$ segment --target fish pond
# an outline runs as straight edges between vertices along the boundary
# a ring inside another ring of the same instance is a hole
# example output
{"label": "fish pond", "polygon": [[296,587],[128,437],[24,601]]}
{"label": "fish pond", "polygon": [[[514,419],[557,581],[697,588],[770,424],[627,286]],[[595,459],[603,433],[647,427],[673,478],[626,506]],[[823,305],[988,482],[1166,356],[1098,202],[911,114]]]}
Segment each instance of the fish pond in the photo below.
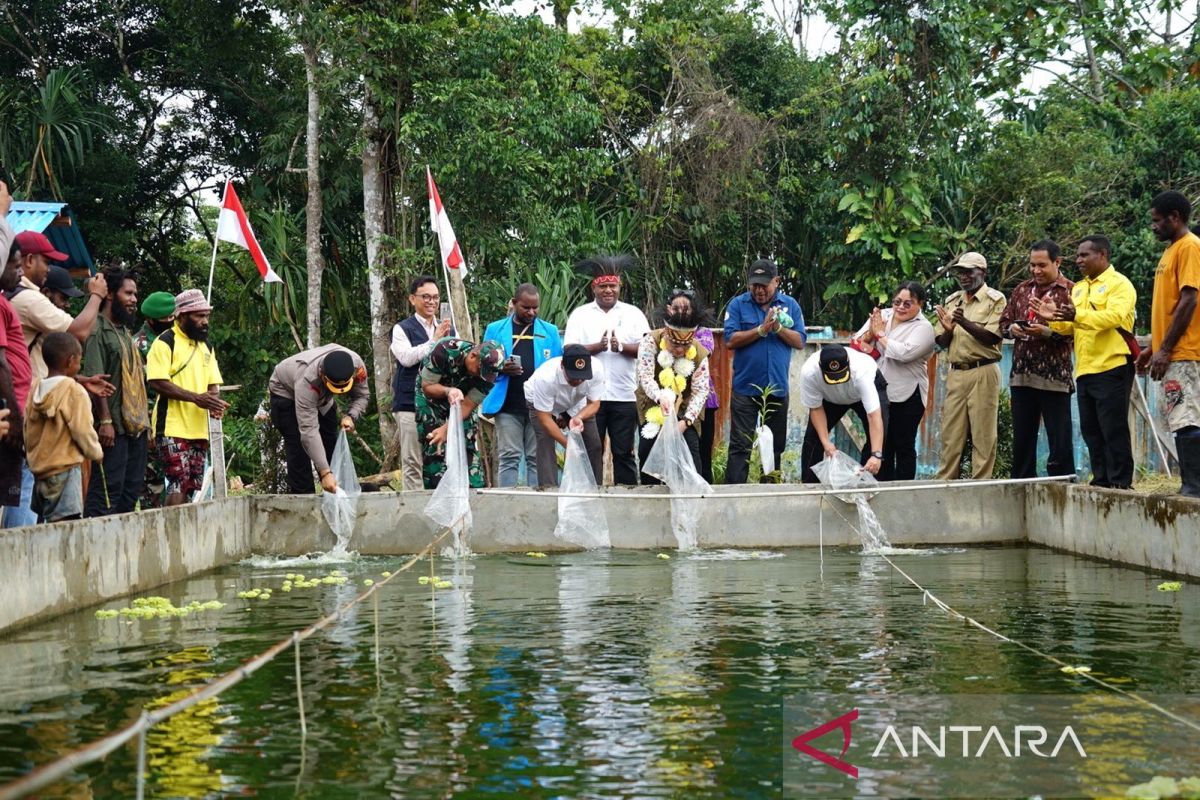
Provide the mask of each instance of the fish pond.
{"label": "fish pond", "polygon": [[[890,559],[944,603],[1025,647],[1002,641],[940,608],[884,559],[851,549],[666,553],[620,551],[424,560],[300,646],[307,735],[301,736],[293,655],[290,650],[235,687],[161,723],[147,734],[147,797],[433,798],[438,797],[662,797],[707,798],[899,795],[868,770],[856,781],[788,745],[802,732],[796,707],[886,709],[916,698],[1046,696],[1107,708],[1124,700],[1086,676],[1150,697],[1185,697],[1166,710],[1195,721],[1200,715],[1185,699],[1200,694],[1200,586],[1184,581],[1175,592],[1159,589],[1165,578],[1042,549],[1015,546],[897,552]],[[0,785],[136,719],[143,707],[163,707],[329,613],[405,560],[358,558],[337,564],[258,558],[154,591],[177,608],[194,604],[192,613],[99,614],[96,607],[0,637]],[[1156,728],[1184,745],[1148,750],[1139,769],[1101,776],[1108,786],[1128,786],[1154,776],[1196,775],[1197,731],[1131,702],[1112,707],[1105,723],[1080,732],[1089,748],[1117,747],[1130,728]],[[131,743],[37,796],[44,797],[133,797],[137,752]],[[842,735],[836,732],[816,747],[837,758]],[[989,774],[975,767],[977,797],[988,795]],[[128,598],[99,607],[102,612],[131,606]],[[1075,666],[1069,671],[1032,650]]]}

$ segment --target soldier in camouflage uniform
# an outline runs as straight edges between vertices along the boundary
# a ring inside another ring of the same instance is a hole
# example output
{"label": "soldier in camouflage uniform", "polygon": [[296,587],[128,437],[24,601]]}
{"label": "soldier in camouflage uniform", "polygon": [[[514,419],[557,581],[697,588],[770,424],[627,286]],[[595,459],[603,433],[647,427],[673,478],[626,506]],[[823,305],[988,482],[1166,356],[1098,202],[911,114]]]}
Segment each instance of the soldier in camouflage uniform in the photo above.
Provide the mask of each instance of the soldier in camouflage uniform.
{"label": "soldier in camouflage uniform", "polygon": [[505,359],[504,348],[493,340],[477,344],[454,337],[440,339],[423,361],[418,379],[414,405],[419,439],[423,444],[423,482],[426,489],[436,489],[446,469],[444,448],[451,402],[460,400],[470,481],[472,488],[483,488],[484,479],[476,444],[477,415],[473,413],[491,389]]}

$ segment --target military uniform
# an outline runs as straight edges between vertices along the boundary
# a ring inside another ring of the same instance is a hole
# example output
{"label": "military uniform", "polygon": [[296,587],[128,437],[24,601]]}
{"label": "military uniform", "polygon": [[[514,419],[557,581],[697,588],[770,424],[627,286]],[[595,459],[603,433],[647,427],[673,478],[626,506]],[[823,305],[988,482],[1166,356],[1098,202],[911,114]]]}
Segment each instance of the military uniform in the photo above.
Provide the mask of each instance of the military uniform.
{"label": "military uniform", "polygon": [[[416,382],[414,402],[418,435],[423,448],[422,478],[425,489],[436,489],[446,469],[445,445],[431,445],[427,437],[436,429],[447,422],[451,404],[445,399],[430,399],[422,389],[422,382],[436,383],[449,388],[457,388],[478,407],[492,388],[492,384],[480,377],[472,375],[466,369],[465,358],[474,346],[472,342],[454,337],[440,339],[423,361]],[[463,422],[470,483],[473,488],[483,488],[484,477],[477,449],[477,432],[478,412],[477,408]]]}
{"label": "military uniform", "polygon": [[[997,450],[998,405],[1001,379],[999,362],[1001,357],[1000,319],[1006,305],[1006,298],[1001,292],[984,284],[970,298],[961,290],[950,295],[943,307],[952,316],[957,308],[962,308],[966,319],[984,327],[998,337],[996,345],[986,345],[958,325],[954,326],[950,345],[946,352],[949,363],[941,429],[941,457],[937,478],[943,480],[958,479],[960,462],[969,435],[972,443],[972,477],[978,479],[991,478]],[[940,322],[935,327],[936,336],[941,336],[945,331]]]}

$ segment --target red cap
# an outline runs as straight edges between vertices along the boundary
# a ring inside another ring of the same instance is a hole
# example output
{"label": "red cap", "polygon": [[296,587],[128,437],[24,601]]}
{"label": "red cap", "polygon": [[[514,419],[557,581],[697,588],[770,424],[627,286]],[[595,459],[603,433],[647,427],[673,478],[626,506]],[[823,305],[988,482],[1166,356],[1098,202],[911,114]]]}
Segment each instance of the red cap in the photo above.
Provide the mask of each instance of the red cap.
{"label": "red cap", "polygon": [[23,255],[36,254],[45,255],[50,261],[59,262],[67,261],[69,256],[56,250],[47,237],[43,233],[32,231],[24,231],[15,235],[15,241]]}

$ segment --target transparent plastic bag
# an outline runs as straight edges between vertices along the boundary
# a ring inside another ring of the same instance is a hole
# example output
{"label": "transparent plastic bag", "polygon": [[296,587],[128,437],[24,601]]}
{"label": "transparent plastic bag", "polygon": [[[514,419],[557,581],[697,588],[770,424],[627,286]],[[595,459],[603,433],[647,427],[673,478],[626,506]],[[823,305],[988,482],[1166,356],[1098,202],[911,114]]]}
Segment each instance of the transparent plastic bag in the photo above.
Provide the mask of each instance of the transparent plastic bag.
{"label": "transparent plastic bag", "polygon": [[762,474],[766,476],[775,470],[774,441],[773,431],[768,426],[764,424],[757,429],[757,442],[762,468]]}
{"label": "transparent plastic bag", "polygon": [[[858,462],[839,450],[831,458],[827,456],[818,464],[813,466],[813,471],[823,486],[833,489],[856,489],[874,487],[878,483],[875,477],[865,470]],[[836,495],[839,499],[850,503],[854,503],[855,493],[845,495]]]}
{"label": "transparent plastic bag", "polygon": [[[559,496],[558,501],[558,519],[554,533],[555,537],[587,549],[610,548],[610,535],[602,500],[598,498]],[[562,494],[600,494],[581,433],[567,430],[568,441],[560,488]]]}
{"label": "transparent plastic bag", "polygon": [[[460,403],[456,403],[451,406],[447,424],[447,437],[444,444],[446,467],[444,474],[425,507],[425,514],[441,527],[452,527],[464,531],[470,528],[472,521],[469,499],[470,481]],[[464,546],[456,534],[456,551],[461,551]],[[461,520],[462,526],[456,525]]]}
{"label": "transparent plastic bag", "polygon": [[[643,467],[642,471],[660,480],[668,486],[672,495],[710,494],[713,488],[697,472],[683,433],[679,432],[676,414],[672,411],[665,415],[665,420]],[[695,549],[697,542],[697,530],[703,501],[699,499],[689,499],[672,497],[671,504],[672,529],[680,550]]]}
{"label": "transparent plastic bag", "polygon": [[338,486],[336,492],[323,492],[321,506],[324,517],[337,538],[336,552],[345,552],[354,528],[357,515],[358,498],[361,492],[345,430],[340,430],[330,464],[330,468]]}
{"label": "transparent plastic bag", "polygon": [[[879,482],[857,462],[841,451],[837,451],[832,458],[828,456],[812,468],[823,486],[833,489],[854,489],[875,487]],[[886,552],[890,547],[886,532],[867,502],[874,494],[867,492],[857,492],[853,494],[836,494],[836,498],[857,507],[860,525],[857,530],[865,552]]]}

